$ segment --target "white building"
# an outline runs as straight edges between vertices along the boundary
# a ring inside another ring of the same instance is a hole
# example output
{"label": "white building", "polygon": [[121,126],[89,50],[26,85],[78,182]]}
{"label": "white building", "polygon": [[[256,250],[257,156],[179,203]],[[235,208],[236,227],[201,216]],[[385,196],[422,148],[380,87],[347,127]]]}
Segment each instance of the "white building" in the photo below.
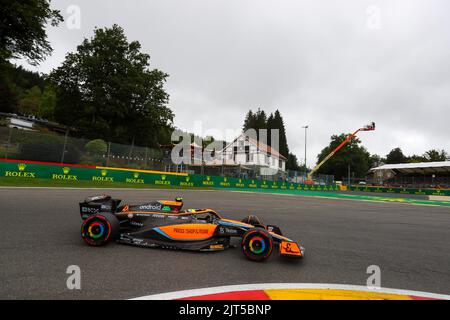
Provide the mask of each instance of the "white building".
{"label": "white building", "polygon": [[256,166],[260,168],[262,175],[268,175],[275,174],[280,171],[285,173],[286,169],[286,157],[282,155],[276,150],[265,144],[243,134],[242,134],[225,147],[222,151],[225,158],[221,161],[225,164],[230,164],[250,166]]}

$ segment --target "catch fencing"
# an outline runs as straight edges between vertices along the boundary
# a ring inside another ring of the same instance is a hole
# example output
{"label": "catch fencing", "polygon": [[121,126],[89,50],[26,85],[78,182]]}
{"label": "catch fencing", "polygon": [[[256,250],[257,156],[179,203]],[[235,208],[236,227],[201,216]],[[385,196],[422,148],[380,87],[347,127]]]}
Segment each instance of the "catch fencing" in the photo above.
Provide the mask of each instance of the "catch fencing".
{"label": "catch fencing", "polygon": [[[0,158],[7,159],[61,163],[133,169],[138,170],[147,170],[218,176],[231,178],[303,184],[306,179],[306,172],[302,171],[288,170],[271,175],[261,174],[261,167],[237,164],[231,166],[212,166],[205,163],[193,166],[183,164],[177,165],[172,162],[170,155],[170,150],[162,148],[156,148],[107,142],[98,139],[90,140],[71,136],[68,131],[66,134],[51,132],[17,129],[0,126]],[[318,185],[333,185],[335,176],[316,174],[313,178]]]}

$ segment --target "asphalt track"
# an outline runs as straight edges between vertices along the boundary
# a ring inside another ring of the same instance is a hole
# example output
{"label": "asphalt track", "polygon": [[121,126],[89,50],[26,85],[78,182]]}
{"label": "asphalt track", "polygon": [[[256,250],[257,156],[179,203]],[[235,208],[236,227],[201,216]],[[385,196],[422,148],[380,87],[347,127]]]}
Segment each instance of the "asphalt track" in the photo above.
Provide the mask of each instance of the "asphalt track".
{"label": "asphalt track", "polygon": [[[92,299],[122,299],[167,292],[216,286],[258,283],[326,283],[366,285],[368,265],[378,265],[381,269],[381,287],[422,291],[446,294],[450,294],[450,207],[444,207],[295,196],[219,191],[152,190],[24,189],[0,188],[1,215],[0,226],[0,299]],[[77,203],[86,196],[105,192],[129,202],[138,203],[156,199],[183,197],[187,207],[205,208],[211,206],[226,217],[240,219],[249,214],[257,214],[265,223],[277,224],[288,237],[299,240],[306,249],[306,257],[302,260],[283,259],[275,254],[265,263],[254,263],[246,260],[239,248],[213,253],[197,253],[133,247],[113,243],[104,247],[94,248],[85,245],[79,236],[80,220]],[[81,269],[81,290],[69,290],[66,286],[68,265],[78,265]]]}

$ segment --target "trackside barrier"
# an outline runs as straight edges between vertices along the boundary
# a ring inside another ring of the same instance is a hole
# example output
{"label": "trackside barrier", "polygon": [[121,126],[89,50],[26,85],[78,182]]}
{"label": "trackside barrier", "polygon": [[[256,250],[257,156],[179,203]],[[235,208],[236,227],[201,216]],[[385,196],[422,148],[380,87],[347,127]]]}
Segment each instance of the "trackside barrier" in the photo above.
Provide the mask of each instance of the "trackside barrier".
{"label": "trackside barrier", "polygon": [[251,179],[242,179],[230,177],[199,175],[189,175],[185,173],[179,173],[115,168],[96,166],[75,165],[2,159],[0,162],[0,177],[4,177],[27,179],[41,179],[75,181],[91,181],[94,187],[96,182],[115,182],[139,185],[154,185],[180,187],[187,188],[193,187],[232,189],[259,189],[279,191],[288,190],[331,191],[339,190],[339,187],[335,185],[306,185],[294,183],[270,181]]}
{"label": "trackside barrier", "polygon": [[450,196],[450,189],[427,189],[405,188],[396,188],[382,187],[378,187],[364,186],[366,187],[351,186],[349,190],[353,191],[381,193],[394,193],[401,194],[422,195],[445,196]]}

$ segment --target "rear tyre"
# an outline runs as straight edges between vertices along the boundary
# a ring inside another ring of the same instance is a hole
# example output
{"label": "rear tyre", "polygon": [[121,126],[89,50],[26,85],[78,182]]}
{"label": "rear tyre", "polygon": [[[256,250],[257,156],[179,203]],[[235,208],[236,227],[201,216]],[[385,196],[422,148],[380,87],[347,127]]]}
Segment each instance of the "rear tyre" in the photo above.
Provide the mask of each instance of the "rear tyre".
{"label": "rear tyre", "polygon": [[273,250],[273,245],[272,236],[265,229],[261,228],[255,228],[249,230],[243,235],[241,244],[244,255],[250,260],[260,262],[265,260],[269,258]]}
{"label": "rear tyre", "polygon": [[96,214],[89,217],[84,221],[81,227],[81,235],[85,243],[91,246],[101,246],[107,243],[108,241],[117,239],[119,234],[119,229],[120,225],[119,221],[116,216],[110,213],[103,213],[99,214]]}

